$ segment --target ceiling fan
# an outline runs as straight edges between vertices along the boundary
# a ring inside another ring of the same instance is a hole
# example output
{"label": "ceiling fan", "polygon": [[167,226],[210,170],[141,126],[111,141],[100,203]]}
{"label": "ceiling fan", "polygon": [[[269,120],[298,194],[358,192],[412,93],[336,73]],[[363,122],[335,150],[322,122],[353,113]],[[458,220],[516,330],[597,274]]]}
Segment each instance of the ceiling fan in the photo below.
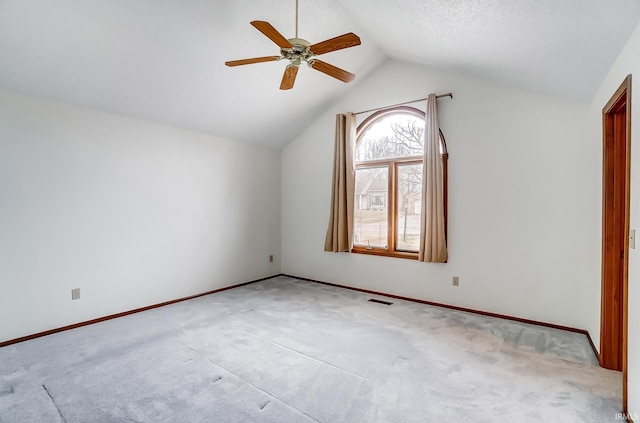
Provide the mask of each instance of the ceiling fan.
{"label": "ceiling fan", "polygon": [[348,33],[314,44],[304,39],[298,38],[298,0],[296,0],[296,34],[294,38],[287,39],[282,35],[269,23],[265,21],[252,21],[251,24],[280,47],[280,56],[269,56],[230,61],[225,62],[225,65],[233,67],[242,65],[272,61],[276,61],[284,59],[290,61],[284,72],[280,87],[281,91],[293,88],[299,66],[304,61],[310,67],[346,83],[354,79],[355,75],[323,61],[316,59],[316,56],[342,49],[360,45],[360,38],[353,33]]}

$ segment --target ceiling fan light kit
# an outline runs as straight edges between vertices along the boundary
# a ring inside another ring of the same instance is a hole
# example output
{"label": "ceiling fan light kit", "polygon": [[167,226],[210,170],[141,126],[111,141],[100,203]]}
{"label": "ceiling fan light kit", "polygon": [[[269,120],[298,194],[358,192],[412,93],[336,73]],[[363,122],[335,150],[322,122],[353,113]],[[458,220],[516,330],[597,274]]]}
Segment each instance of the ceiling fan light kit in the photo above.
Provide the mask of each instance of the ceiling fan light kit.
{"label": "ceiling fan light kit", "polygon": [[334,51],[359,45],[361,44],[359,37],[353,33],[349,33],[314,44],[304,39],[298,37],[298,4],[296,0],[296,37],[287,39],[283,36],[269,23],[265,21],[252,21],[251,24],[280,47],[280,56],[269,56],[238,60],[224,62],[228,66],[237,66],[271,61],[286,60],[290,61],[285,69],[280,87],[281,91],[293,88],[300,63],[306,62],[309,67],[344,82],[351,82],[356,76],[351,73],[322,61],[315,59],[316,56]]}

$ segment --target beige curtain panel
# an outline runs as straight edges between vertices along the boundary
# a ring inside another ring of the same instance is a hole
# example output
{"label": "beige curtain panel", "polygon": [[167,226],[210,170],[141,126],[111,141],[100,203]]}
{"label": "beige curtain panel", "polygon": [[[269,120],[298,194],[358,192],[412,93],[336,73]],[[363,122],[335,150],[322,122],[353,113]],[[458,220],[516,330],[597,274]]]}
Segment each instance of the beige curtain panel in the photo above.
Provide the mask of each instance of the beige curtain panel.
{"label": "beige curtain panel", "polygon": [[345,115],[339,113],[336,117],[336,127],[331,205],[330,219],[326,236],[324,250],[331,252],[350,252],[352,247],[354,216],[355,175],[354,154],[356,130],[356,119],[352,112]]}
{"label": "beige curtain panel", "polygon": [[434,262],[443,263],[447,261],[448,257],[445,234],[442,164],[440,154],[440,135],[437,112],[437,101],[435,93],[428,96],[425,120],[425,137],[423,171],[423,189],[422,196],[421,229],[419,260],[425,262]]}

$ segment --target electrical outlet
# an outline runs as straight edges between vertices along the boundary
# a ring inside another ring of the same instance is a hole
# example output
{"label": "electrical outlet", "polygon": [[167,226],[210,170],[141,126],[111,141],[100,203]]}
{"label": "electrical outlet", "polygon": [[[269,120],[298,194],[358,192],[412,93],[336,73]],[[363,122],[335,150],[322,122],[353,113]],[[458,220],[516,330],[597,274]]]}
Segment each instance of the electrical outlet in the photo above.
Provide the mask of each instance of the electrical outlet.
{"label": "electrical outlet", "polygon": [[452,285],[455,286],[459,286],[459,277],[457,276],[453,276],[452,281]]}
{"label": "electrical outlet", "polygon": [[274,257],[273,255],[269,255],[269,262],[273,262],[274,261]]}
{"label": "electrical outlet", "polygon": [[80,299],[80,288],[76,288],[71,290],[71,298],[72,300],[76,300]]}

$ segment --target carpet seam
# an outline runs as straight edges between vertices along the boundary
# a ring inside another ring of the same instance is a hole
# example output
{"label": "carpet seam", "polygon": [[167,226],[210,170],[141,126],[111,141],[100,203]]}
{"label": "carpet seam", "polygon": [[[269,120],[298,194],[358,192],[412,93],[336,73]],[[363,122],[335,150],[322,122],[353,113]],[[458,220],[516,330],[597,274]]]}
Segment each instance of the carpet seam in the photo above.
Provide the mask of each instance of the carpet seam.
{"label": "carpet seam", "polygon": [[51,400],[61,418],[63,422],[63,423],[67,423],[67,421],[61,411],[55,400],[47,388],[43,383],[42,386],[44,390]]}
{"label": "carpet seam", "polygon": [[222,365],[205,356],[201,353],[195,349],[189,346],[182,344],[187,348],[202,358],[219,367],[225,371],[241,380],[249,385],[255,389],[259,391],[292,409],[307,417],[317,423],[323,423],[308,414],[285,401],[268,392],[249,381],[243,377],[228,369]]}
{"label": "carpet seam", "polygon": [[[367,381],[371,381],[364,376],[358,374],[330,363],[301,352],[287,346],[274,341],[266,340],[266,341],[271,343],[282,348],[295,353],[312,360],[322,364],[327,365],[331,367],[346,373]],[[248,331],[243,331],[249,334],[262,340],[265,341],[265,339]]]}

